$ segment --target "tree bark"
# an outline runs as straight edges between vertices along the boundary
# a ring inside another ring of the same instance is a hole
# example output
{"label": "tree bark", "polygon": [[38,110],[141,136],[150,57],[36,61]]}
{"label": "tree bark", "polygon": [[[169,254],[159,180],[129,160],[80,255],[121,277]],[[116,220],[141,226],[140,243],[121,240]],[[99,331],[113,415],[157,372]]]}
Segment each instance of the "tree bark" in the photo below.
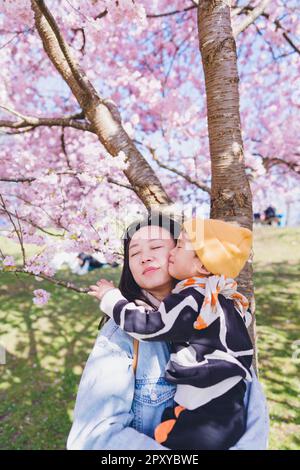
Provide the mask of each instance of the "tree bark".
{"label": "tree bark", "polygon": [[34,13],[35,25],[43,43],[44,49],[52,63],[71,89],[85,115],[91,124],[93,130],[104,147],[113,157],[118,155],[121,151],[125,154],[128,165],[124,172],[137,195],[148,209],[159,204],[169,204],[171,201],[155,173],[134,144],[123,128],[119,111],[114,102],[100,96],[72,56],[69,46],[64,39],[52,14],[43,0],[31,0],[31,6]]}
{"label": "tree bark", "polygon": [[[231,0],[200,0],[198,6],[199,45],[204,69],[207,99],[208,126],[212,176],[211,199],[211,217],[237,223],[252,230],[252,196],[245,170],[243,145],[241,133],[236,46],[232,30],[230,12]],[[123,128],[120,115],[116,105],[111,101],[105,99],[99,95],[75,61],[51,13],[46,6],[44,0],[30,0],[35,17],[35,23],[48,57],[71,89],[85,115],[102,144],[112,156],[118,155],[120,151],[124,152],[129,165],[124,172],[138,196],[148,209],[157,204],[163,205],[171,202],[155,173],[137,149]],[[250,333],[255,347],[255,326],[252,269],[252,265],[248,262],[238,279],[240,291],[244,293],[251,302],[253,314],[253,321]],[[256,355],[254,355],[254,365],[256,368]]]}
{"label": "tree bark", "polygon": [[[198,7],[198,21],[199,45],[204,70],[207,101],[208,129],[212,179],[211,192],[211,218],[232,222],[252,230],[253,219],[252,206],[252,196],[248,179],[245,170],[244,156],[239,107],[239,96],[236,46],[231,24],[230,0],[200,0]],[[253,342],[255,351],[253,365],[257,367],[256,346],[256,336],[252,271],[252,259],[246,265],[237,279],[240,291],[249,299],[253,316],[253,321],[249,331]]]}

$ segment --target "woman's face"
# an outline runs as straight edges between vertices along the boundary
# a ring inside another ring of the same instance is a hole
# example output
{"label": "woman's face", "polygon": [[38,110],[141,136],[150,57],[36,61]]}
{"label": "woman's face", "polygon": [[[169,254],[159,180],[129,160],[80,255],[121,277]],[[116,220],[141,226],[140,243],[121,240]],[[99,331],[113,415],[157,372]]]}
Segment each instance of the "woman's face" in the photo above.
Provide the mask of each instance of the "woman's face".
{"label": "woman's face", "polygon": [[170,250],[175,247],[175,242],[169,231],[161,227],[155,226],[146,226],[140,228],[132,237],[129,246],[129,266],[135,282],[142,288],[151,292],[164,287],[168,290],[172,290],[173,280],[168,271],[168,263]]}

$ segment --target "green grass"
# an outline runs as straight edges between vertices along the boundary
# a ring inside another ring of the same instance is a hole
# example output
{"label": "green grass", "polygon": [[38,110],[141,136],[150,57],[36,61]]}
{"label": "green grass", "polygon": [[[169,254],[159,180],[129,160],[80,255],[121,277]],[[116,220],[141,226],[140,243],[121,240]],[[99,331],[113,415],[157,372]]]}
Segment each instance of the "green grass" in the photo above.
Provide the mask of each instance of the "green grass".
{"label": "green grass", "polygon": [[[264,386],[268,401],[271,427],[270,444],[270,449],[300,449],[300,293],[300,229],[288,228],[264,227],[255,231],[255,273],[254,277],[256,301],[257,335],[260,380]],[[295,360],[292,355],[298,352],[299,359]]]}
{"label": "green grass", "polygon": [[[1,336],[0,343],[6,347],[6,365],[0,365],[1,380],[0,385],[0,449],[63,449],[70,429],[76,391],[84,366],[97,335],[100,316],[100,310],[95,299],[85,294],[81,294],[59,287],[47,282],[37,282],[34,277],[22,274],[17,277],[11,273],[1,273],[0,295],[1,299]],[[103,276],[117,281],[120,270],[104,268],[106,270],[96,270],[84,276],[71,275],[68,271],[60,271],[59,279],[71,280],[79,286],[86,287]],[[52,293],[49,303],[41,308],[32,303],[33,290],[42,287]]]}
{"label": "green grass", "polygon": [[[71,426],[73,408],[80,376],[97,334],[100,313],[97,302],[89,296],[70,291],[46,282],[38,282],[34,277],[23,274],[17,277],[12,272],[0,273],[1,320],[1,344],[7,348],[6,365],[0,365],[0,449],[63,449]],[[255,277],[260,378],[267,394],[271,420],[270,449],[300,449],[300,411],[299,406],[300,384],[300,364],[292,359],[294,342],[300,339],[300,320],[299,316],[300,298],[299,292],[300,230],[266,227],[255,230]],[[118,281],[119,269],[95,270],[84,276],[71,275],[67,270],[60,271],[56,277],[71,280],[79,286],[88,286],[100,277],[106,277]],[[41,287],[51,292],[51,299],[45,307],[38,307],[32,303],[33,290]],[[14,245],[0,238],[1,249],[7,253],[16,255],[17,259],[22,260]]]}

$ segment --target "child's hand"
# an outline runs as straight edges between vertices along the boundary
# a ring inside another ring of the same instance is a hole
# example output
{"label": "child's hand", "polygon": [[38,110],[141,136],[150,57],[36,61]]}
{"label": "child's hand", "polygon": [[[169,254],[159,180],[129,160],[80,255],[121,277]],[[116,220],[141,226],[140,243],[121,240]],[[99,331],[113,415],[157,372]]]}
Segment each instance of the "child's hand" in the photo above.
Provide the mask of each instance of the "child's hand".
{"label": "child's hand", "polygon": [[113,282],[105,280],[106,279],[100,279],[96,284],[98,285],[90,285],[90,290],[86,293],[97,298],[101,300],[104,295],[107,291],[115,288]]}

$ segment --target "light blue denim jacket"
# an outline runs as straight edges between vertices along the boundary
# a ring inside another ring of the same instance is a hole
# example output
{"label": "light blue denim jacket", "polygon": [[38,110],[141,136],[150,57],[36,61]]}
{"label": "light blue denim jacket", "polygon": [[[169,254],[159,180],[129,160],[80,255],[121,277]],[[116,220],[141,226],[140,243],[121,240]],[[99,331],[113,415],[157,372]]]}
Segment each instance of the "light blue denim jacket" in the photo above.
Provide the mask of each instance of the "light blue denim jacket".
{"label": "light blue denim jacket", "polygon": [[[164,375],[165,367],[169,359],[170,352],[168,342],[139,342],[138,364],[135,378],[132,365],[133,361],[133,339],[118,327],[111,318],[104,326],[100,332],[87,362],[81,378],[75,406],[73,424],[67,442],[67,449],[96,450],[135,450],[139,449],[148,450],[167,450],[153,439],[155,427],[160,423],[161,416],[165,407],[172,406],[176,387],[165,380]],[[247,392],[245,398],[248,411],[246,433],[231,450],[262,450],[267,448],[269,421],[266,401],[261,386],[253,372],[253,383],[247,383]]]}

